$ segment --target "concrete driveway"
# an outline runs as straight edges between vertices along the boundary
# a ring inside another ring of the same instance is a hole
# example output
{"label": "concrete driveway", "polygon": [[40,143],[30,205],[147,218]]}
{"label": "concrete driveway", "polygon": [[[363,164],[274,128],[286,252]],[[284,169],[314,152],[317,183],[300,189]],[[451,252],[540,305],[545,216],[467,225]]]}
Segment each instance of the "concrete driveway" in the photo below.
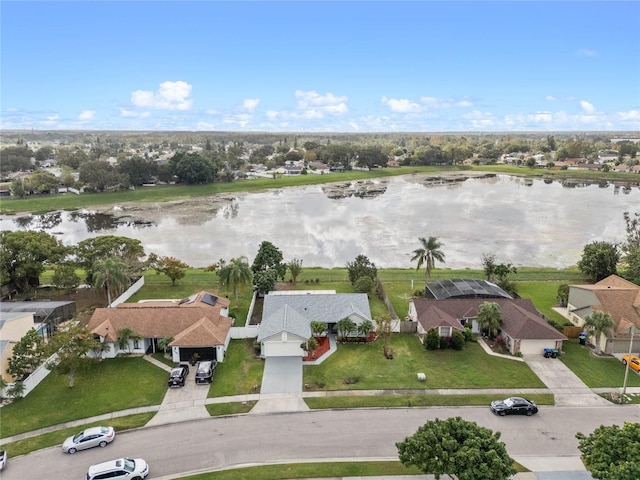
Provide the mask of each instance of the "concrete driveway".
{"label": "concrete driveway", "polygon": [[611,406],[609,402],[595,393],[574,374],[561,360],[552,358],[546,358],[542,355],[524,355],[523,359],[548,388],[551,390],[555,397],[555,403],[559,406]]}
{"label": "concrete driveway", "polygon": [[302,357],[267,357],[265,361],[262,384],[260,394],[290,393],[302,393]]}

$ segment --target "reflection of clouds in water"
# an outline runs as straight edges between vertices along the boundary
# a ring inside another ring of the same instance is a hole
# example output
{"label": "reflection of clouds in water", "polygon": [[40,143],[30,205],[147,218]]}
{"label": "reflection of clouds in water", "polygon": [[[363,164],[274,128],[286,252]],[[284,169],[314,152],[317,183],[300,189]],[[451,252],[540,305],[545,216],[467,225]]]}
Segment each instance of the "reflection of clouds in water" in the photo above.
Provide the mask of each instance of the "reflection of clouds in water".
{"label": "reflection of clouds in water", "polygon": [[[577,263],[584,245],[594,240],[621,241],[625,235],[622,212],[638,210],[640,190],[634,187],[628,195],[615,194],[614,189],[600,188],[596,185],[578,188],[565,188],[559,182],[548,183],[535,179],[530,187],[518,177],[498,176],[485,179],[471,179],[453,184],[454,188],[443,185],[426,188],[419,182],[397,177],[387,181],[385,193],[373,198],[348,197],[334,200],[327,198],[320,185],[239,195],[235,198],[214,197],[176,203],[173,209],[165,205],[152,205],[137,212],[149,212],[149,218],[157,218],[157,225],[139,229],[131,225],[114,225],[98,232],[88,232],[86,223],[64,211],[60,222],[52,231],[63,232],[59,237],[67,246],[98,235],[122,235],[140,240],[148,253],[177,257],[194,267],[205,267],[221,258],[228,259],[244,255],[252,261],[262,240],[271,241],[284,252],[285,259],[300,258],[306,267],[342,267],[363,252],[379,267],[415,268],[415,262],[410,262],[411,252],[418,247],[418,237],[437,236],[445,245],[446,264],[437,266],[449,268],[480,268],[483,253],[493,252],[500,261],[517,265],[563,267]],[[15,218],[0,218],[0,228],[10,230],[20,229]],[[26,217],[21,223],[32,229],[44,222]],[[132,212],[114,212],[118,215]]]}

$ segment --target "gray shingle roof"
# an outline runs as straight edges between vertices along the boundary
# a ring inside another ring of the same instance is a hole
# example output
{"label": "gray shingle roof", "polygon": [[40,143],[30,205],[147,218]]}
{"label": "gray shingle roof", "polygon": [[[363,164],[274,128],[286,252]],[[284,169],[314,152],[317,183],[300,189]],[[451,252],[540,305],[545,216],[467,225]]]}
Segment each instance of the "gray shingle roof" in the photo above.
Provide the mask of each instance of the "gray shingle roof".
{"label": "gray shingle roof", "polygon": [[310,322],[315,321],[326,323],[335,323],[344,318],[356,316],[364,320],[372,321],[368,298],[367,294],[301,294],[299,295],[266,295],[264,299],[262,319],[258,341],[267,338],[284,330],[306,338],[311,337]]}

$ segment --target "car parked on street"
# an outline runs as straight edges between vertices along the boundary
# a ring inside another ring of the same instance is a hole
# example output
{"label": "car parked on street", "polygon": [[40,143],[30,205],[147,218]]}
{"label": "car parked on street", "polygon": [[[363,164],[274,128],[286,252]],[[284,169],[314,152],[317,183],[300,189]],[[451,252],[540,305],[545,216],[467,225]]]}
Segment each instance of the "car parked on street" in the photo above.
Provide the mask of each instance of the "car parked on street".
{"label": "car parked on street", "polygon": [[211,383],[213,375],[216,365],[216,361],[202,361],[198,364],[195,375],[195,380],[196,384],[202,384]]}
{"label": "car parked on street", "polygon": [[493,413],[501,416],[508,415],[525,415],[530,416],[538,412],[538,407],[533,401],[520,397],[510,397],[503,400],[492,401],[490,407]]}
{"label": "car parked on street", "polygon": [[6,465],[8,458],[6,451],[2,450],[0,450],[0,470],[3,470]]}
{"label": "car parked on street", "polygon": [[147,477],[149,473],[149,467],[146,461],[140,458],[133,459],[129,458],[121,458],[119,459],[104,462],[90,466],[86,476],[86,480],[120,479],[135,480],[141,480]]}
{"label": "car parked on street", "polygon": [[168,381],[168,387],[180,387],[184,386],[187,376],[189,372],[189,366],[186,364],[180,364],[172,369]]}
{"label": "car parked on street", "polygon": [[640,374],[640,357],[632,355],[631,356],[627,355],[623,355],[622,358],[622,363],[625,365],[629,364],[629,368],[636,372]]}
{"label": "car parked on street", "polygon": [[63,442],[62,447],[63,452],[73,454],[77,451],[95,447],[105,447],[115,439],[115,431],[113,427],[107,426],[100,426],[96,427],[90,427],[68,438]]}

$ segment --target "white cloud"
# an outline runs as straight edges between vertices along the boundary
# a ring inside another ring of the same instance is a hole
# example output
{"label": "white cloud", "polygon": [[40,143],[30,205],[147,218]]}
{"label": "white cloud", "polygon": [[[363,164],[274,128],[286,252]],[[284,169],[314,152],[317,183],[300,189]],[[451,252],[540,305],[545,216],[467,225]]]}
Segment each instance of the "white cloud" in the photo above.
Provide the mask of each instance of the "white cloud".
{"label": "white cloud", "polygon": [[582,109],[584,113],[591,114],[595,113],[595,107],[590,103],[586,101],[582,100],[581,102],[580,100],[580,106]]}
{"label": "white cloud", "polygon": [[583,56],[593,57],[598,56],[598,52],[593,50],[587,49],[579,49],[577,53],[578,55]]}
{"label": "white cloud", "polygon": [[474,104],[470,101],[466,100],[462,100],[455,103],[455,106],[460,107],[472,107]]}
{"label": "white cloud", "polygon": [[122,117],[133,118],[146,118],[150,116],[150,112],[138,112],[130,110],[128,110],[124,108],[120,108],[120,114]]}
{"label": "white cloud", "polygon": [[80,113],[77,120],[86,121],[90,120],[94,118],[96,112],[91,110],[85,110]]}
{"label": "white cloud", "polygon": [[132,92],[131,97],[132,104],[139,107],[145,107],[169,110],[189,110],[193,102],[191,95],[192,86],[184,81],[168,81],[161,83],[157,92],[138,90]]}
{"label": "white cloud", "polygon": [[206,112],[207,114],[214,115],[219,115],[221,112],[217,110],[213,109],[207,109]]}
{"label": "white cloud", "polygon": [[616,116],[621,120],[626,121],[630,120],[635,121],[640,121],[640,110],[630,110],[626,112],[616,112]]}
{"label": "white cloud", "polygon": [[418,103],[411,101],[407,99],[398,99],[388,98],[384,95],[382,98],[382,103],[388,105],[391,111],[399,113],[409,113],[418,112],[422,109]]}
{"label": "white cloud", "polygon": [[545,95],[545,100],[550,101],[556,101],[560,100],[556,97],[552,95],[547,95],[546,97]]}
{"label": "white cloud", "polygon": [[247,111],[252,112],[256,109],[261,100],[257,99],[245,99],[243,103],[243,106]]}
{"label": "white cloud", "polygon": [[315,91],[309,91],[295,90],[295,96],[297,99],[297,108],[303,110],[309,110],[302,115],[310,118],[317,118],[322,117],[324,112],[335,115],[340,115],[348,112],[348,108],[346,104],[348,97],[344,96],[337,96],[329,92],[322,96]]}

